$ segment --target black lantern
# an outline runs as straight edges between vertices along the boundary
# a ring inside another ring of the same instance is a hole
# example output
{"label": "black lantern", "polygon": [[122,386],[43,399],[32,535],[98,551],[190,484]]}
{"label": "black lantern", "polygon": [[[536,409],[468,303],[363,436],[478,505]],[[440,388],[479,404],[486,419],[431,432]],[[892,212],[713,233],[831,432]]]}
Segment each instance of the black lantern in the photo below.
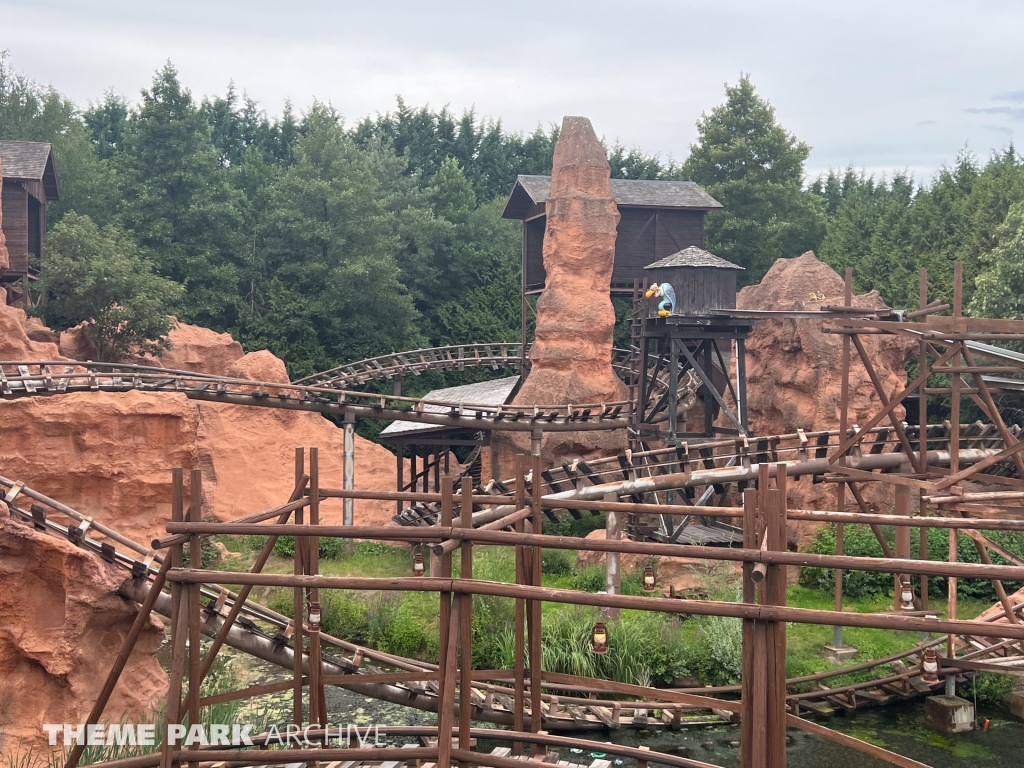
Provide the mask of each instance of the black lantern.
{"label": "black lantern", "polygon": [[593,628],[591,637],[593,654],[606,654],[608,651],[608,634],[606,626],[603,622],[597,622]]}
{"label": "black lantern", "polygon": [[413,575],[416,577],[423,577],[425,574],[425,564],[423,555],[419,553],[415,553],[413,559]]}
{"label": "black lantern", "polygon": [[643,590],[646,592],[654,592],[656,585],[656,578],[654,568],[649,565],[644,568],[642,579]]}
{"label": "black lantern", "polygon": [[309,629],[311,632],[320,630],[321,620],[322,622],[321,605],[317,602],[311,602],[309,608],[308,619]]}

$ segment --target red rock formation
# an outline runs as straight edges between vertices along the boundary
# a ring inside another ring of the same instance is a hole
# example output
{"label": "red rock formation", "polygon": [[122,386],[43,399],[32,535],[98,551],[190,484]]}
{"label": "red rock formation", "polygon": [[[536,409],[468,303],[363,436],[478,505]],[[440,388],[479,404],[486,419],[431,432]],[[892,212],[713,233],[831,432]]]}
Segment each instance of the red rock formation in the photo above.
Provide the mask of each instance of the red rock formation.
{"label": "red rock formation", "polygon": [[[749,420],[756,435],[790,434],[801,428],[807,431],[838,429],[841,382],[841,335],[823,333],[821,320],[774,319],[760,322],[747,341],[747,379]],[[737,296],[737,309],[802,310],[843,304],[844,281],[837,273],[809,252],[797,258],[777,260],[758,285],[744,287]],[[909,342],[896,336],[863,336],[862,341],[889,397],[904,388],[908,380],[903,366],[912,350]],[[851,344],[849,425],[865,421],[882,407],[864,367]],[[835,510],[834,485],[826,484],[812,485],[810,478],[790,483],[790,506]],[[877,308],[885,305],[878,292],[853,296],[853,306]],[[891,504],[891,500],[880,497],[871,499],[881,505]],[[903,409],[897,409],[897,418],[903,418]]]}
{"label": "red rock formation", "polygon": [[23,360],[66,360],[59,352],[57,344],[43,339],[51,338],[41,332],[45,328],[39,321],[28,317],[23,310],[7,304],[6,291],[0,288],[0,360],[18,361]]}
{"label": "red rock formation", "polygon": [[[4,439],[0,444],[0,474],[19,481],[105,523],[142,544],[162,535],[170,516],[170,483],[172,467],[201,468],[204,472],[204,513],[222,521],[284,504],[293,485],[294,448],[298,446],[319,447],[321,485],[339,487],[342,483],[343,431],[318,414],[313,413],[190,401],[178,393],[122,393],[78,393],[52,398],[18,400],[0,403],[0,418],[4,425]],[[387,449],[356,436],[356,487],[371,490],[393,490],[396,483],[395,458]],[[389,524],[394,503],[356,500],[356,522],[369,525]],[[341,523],[341,503],[331,499],[322,505],[321,520]]]}
{"label": "red rock formation", "polygon": [[6,246],[6,239],[2,227],[3,218],[2,207],[2,181],[3,177],[2,168],[2,161],[0,161],[0,275],[9,267],[9,253]]}
{"label": "red rock formation", "polygon": [[[43,723],[79,723],[85,719],[106,678],[114,656],[137,615],[137,606],[117,594],[126,572],[58,538],[34,530],[32,526],[9,518],[6,504],[0,503],[0,650],[0,677],[3,699],[0,709],[0,754],[14,762],[33,749],[37,758],[47,749]],[[163,637],[163,626],[155,616],[146,626],[102,717],[107,722],[118,722],[125,716],[131,721],[153,722],[153,712],[163,703],[169,681],[156,656]]]}
{"label": "red rock formation", "polygon": [[219,333],[204,327],[183,323],[172,317],[172,327],[168,335],[172,348],[163,351],[160,357],[146,356],[127,361],[145,365],[152,365],[172,369],[217,375],[228,375],[227,370],[244,355],[241,345],[227,333]]}
{"label": "red rock formation", "polygon": [[[609,294],[619,213],[610,186],[610,169],[604,151],[587,117],[565,117],[554,152],[551,188],[546,204],[546,225],[543,254],[546,275],[545,288],[537,303],[536,339],[530,350],[531,369],[514,402],[527,405],[613,402],[627,399],[627,390],[610,365],[615,317]],[[543,450],[549,460],[581,456],[602,455],[625,446],[623,435],[604,433],[575,433],[546,437]],[[500,438],[497,443],[506,467],[511,450],[525,450],[525,441]]]}
{"label": "red rock formation", "polygon": [[225,373],[227,377],[247,379],[264,382],[289,384],[290,380],[284,362],[266,349],[248,353],[231,364]]}
{"label": "red rock formation", "polygon": [[554,152],[551,188],[546,204],[546,226],[543,254],[546,275],[545,288],[537,304],[536,339],[530,350],[531,370],[515,401],[524,405],[605,402],[625,399],[625,387],[610,367],[615,315],[609,295],[619,215],[611,189],[607,158],[588,118],[566,116]]}

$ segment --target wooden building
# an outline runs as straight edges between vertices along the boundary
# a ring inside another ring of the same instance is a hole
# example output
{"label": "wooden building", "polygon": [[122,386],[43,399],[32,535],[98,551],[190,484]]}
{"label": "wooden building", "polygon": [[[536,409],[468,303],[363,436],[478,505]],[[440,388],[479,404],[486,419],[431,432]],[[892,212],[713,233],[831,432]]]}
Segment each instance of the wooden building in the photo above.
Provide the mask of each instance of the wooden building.
{"label": "wooden building", "polygon": [[[643,267],[690,246],[705,247],[704,218],[707,212],[724,207],[694,182],[680,181],[635,180],[611,179],[611,187],[621,217],[618,225],[612,287],[612,294],[632,295],[635,280],[646,278]],[[502,214],[502,218],[523,220],[523,288],[525,295],[542,292],[544,285],[543,244],[546,221],[545,204],[550,191],[551,177],[519,175]]]}
{"label": "wooden building", "polygon": [[[650,283],[668,283],[673,287],[677,302],[672,308],[672,315],[705,316],[715,310],[736,309],[736,272],[744,269],[695,245],[682,250],[648,265],[644,269],[648,271]],[[648,304],[648,317],[657,317],[658,302],[651,300]]]}
{"label": "wooden building", "polygon": [[28,277],[30,261],[37,263],[43,255],[47,203],[59,199],[59,192],[50,143],[14,141],[0,141],[0,172],[2,176],[2,190],[0,196],[2,203],[2,226],[10,261],[9,267],[0,276],[0,282],[6,286]]}

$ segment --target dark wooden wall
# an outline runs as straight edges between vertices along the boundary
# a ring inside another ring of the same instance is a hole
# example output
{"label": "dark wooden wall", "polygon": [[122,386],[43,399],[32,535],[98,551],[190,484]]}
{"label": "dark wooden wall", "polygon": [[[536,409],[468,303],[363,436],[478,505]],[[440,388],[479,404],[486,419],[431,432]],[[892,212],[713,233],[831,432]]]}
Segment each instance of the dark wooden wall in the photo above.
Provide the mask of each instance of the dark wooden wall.
{"label": "dark wooden wall", "polygon": [[28,192],[19,182],[3,181],[2,196],[3,229],[10,258],[10,265],[6,274],[26,274],[28,269],[29,238],[28,199]]}
{"label": "dark wooden wall", "polygon": [[[677,304],[672,313],[679,315],[694,316],[708,315],[711,309],[734,309],[736,305],[736,270],[710,267],[670,267],[651,270],[646,270],[650,283],[668,282],[672,285],[676,295]],[[660,300],[651,298],[648,305],[648,317],[657,317],[657,306]]]}
{"label": "dark wooden wall", "polygon": [[[617,233],[615,263],[612,279],[613,288],[631,289],[634,280],[648,277],[642,267],[692,245],[704,248],[704,211],[623,207]],[[527,291],[543,288],[545,276],[543,264],[543,238],[546,219],[543,216],[524,222],[524,244],[526,283]]]}

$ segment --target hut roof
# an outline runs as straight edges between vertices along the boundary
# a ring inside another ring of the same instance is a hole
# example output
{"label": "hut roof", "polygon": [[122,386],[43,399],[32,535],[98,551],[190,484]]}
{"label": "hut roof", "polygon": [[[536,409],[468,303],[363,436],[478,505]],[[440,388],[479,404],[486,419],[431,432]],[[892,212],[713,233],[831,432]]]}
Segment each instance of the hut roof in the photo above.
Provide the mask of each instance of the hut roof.
{"label": "hut roof", "polygon": [[[621,207],[638,207],[701,210],[707,211],[724,207],[695,182],[685,181],[611,179],[611,188],[617,205]],[[531,206],[546,202],[550,192],[551,176],[519,175],[502,215],[506,219],[521,219],[526,217]]]}
{"label": "hut roof", "polygon": [[696,246],[690,246],[682,250],[661,259],[643,268],[647,269],[669,267],[710,267],[714,268],[743,270],[744,268],[712,254]]}
{"label": "hut roof", "polygon": [[[507,403],[520,380],[520,375],[498,379],[434,390],[423,396],[424,400],[451,403],[464,403],[468,405],[486,405],[497,406]],[[441,426],[407,421],[394,421],[379,434],[386,438],[401,434],[429,432],[449,428]],[[425,413],[447,413],[450,409],[444,406],[427,404],[422,408]]]}
{"label": "hut roof", "polygon": [[47,199],[52,201],[60,198],[53,161],[51,144],[39,142],[13,141],[0,141],[0,161],[2,161],[2,176],[7,179],[37,181],[43,183]]}

